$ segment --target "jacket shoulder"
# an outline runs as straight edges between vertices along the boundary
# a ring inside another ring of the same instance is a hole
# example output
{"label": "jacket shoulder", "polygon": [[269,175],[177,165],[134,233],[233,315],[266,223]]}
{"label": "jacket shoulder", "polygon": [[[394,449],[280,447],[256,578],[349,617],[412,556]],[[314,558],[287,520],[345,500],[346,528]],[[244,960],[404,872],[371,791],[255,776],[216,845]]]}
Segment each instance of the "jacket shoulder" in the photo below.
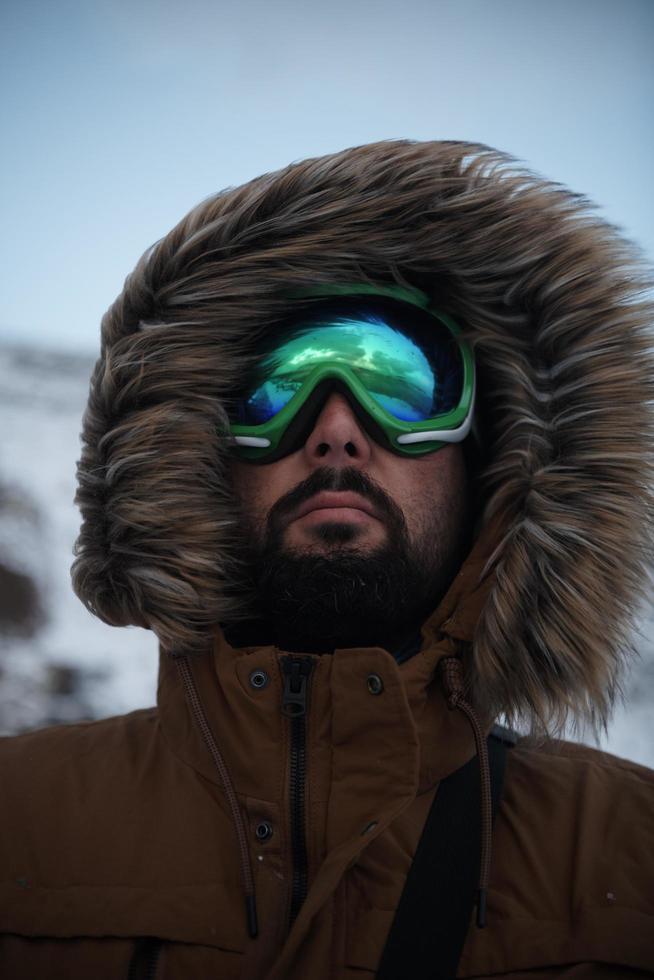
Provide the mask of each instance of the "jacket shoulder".
{"label": "jacket shoulder", "polygon": [[121,812],[132,809],[141,789],[159,780],[154,773],[162,768],[154,762],[162,757],[156,708],[93,722],[62,725],[0,739],[0,777],[3,787],[3,805],[0,810],[0,879],[7,868],[33,867],[35,862],[41,867],[57,864],[61,847],[77,841],[77,850],[83,854],[83,841],[88,838],[90,825],[119,823]]}
{"label": "jacket shoulder", "polygon": [[615,792],[631,793],[650,801],[650,805],[654,805],[654,770],[635,762],[586,745],[559,739],[538,740],[521,737],[509,755],[511,762],[509,768],[512,780],[529,780],[530,793],[553,793],[557,807],[574,806],[578,804],[580,791],[591,795],[597,808],[616,805]]}
{"label": "jacket shoulder", "polygon": [[[183,942],[208,938],[207,909],[226,904],[223,897],[239,891],[239,868],[231,841],[232,825],[218,788],[203,780],[170,749],[162,732],[156,708],[91,723],[59,726],[0,740],[0,776],[4,790],[0,813],[0,931],[24,937],[136,937],[160,935]],[[214,928],[209,939],[232,950],[242,928],[241,905],[232,902],[218,931]]]}
{"label": "jacket shoulder", "polygon": [[77,770],[97,764],[99,759],[128,765],[147,750],[147,744],[157,737],[158,715],[156,707],[96,721],[59,725],[11,736],[0,737],[0,770],[3,774],[3,779],[19,783],[26,781],[33,785],[36,777],[49,780],[61,778],[64,772],[73,768]]}
{"label": "jacket shoulder", "polygon": [[[612,852],[619,860],[627,852],[654,840],[654,770],[634,762],[588,746],[561,740],[535,741],[521,738],[509,754],[505,792],[506,808],[525,814],[533,828],[542,826],[546,838],[556,842],[557,848],[564,848],[566,843],[583,835],[585,845],[577,847],[574,857],[583,863],[584,856],[594,854],[595,864],[605,863]],[[646,851],[654,864],[654,846]]]}
{"label": "jacket shoulder", "polygon": [[[654,770],[593,748],[558,740],[545,743],[521,739],[508,755],[503,797],[494,830],[489,909],[500,944],[506,941],[503,957],[495,949],[493,966],[510,963],[523,969],[541,968],[552,962],[569,963],[599,962],[632,969],[651,968],[654,964],[654,895],[651,885],[654,875]],[[479,954],[484,943],[483,936],[473,944]]]}

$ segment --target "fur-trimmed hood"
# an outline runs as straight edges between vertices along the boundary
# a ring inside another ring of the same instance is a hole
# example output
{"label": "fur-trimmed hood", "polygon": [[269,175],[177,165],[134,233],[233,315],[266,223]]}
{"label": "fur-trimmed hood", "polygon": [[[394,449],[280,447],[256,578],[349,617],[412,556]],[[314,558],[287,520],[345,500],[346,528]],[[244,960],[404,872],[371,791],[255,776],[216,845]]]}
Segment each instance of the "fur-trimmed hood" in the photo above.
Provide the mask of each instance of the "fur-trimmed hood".
{"label": "fur-trimmed hood", "polygon": [[477,422],[484,453],[480,477],[483,499],[482,526],[497,517],[502,528],[486,573],[493,577],[466,662],[473,697],[487,709],[555,728],[569,716],[605,720],[648,574],[652,509],[652,309],[644,297],[649,282],[637,251],[595,213],[584,197],[539,178],[496,149],[471,143],[389,140],[302,161],[210,197],[146,252],[103,320],[101,346],[84,418],[77,498],[83,520],[72,570],[73,588],[89,610],[109,624],[148,626],[167,650],[205,650],[214,624],[245,615],[231,584],[239,568],[238,514],[228,481],[225,396],[252,363],[258,338],[288,311],[287,291],[296,287],[345,282],[393,283],[419,287],[459,321],[475,350],[479,378]]}

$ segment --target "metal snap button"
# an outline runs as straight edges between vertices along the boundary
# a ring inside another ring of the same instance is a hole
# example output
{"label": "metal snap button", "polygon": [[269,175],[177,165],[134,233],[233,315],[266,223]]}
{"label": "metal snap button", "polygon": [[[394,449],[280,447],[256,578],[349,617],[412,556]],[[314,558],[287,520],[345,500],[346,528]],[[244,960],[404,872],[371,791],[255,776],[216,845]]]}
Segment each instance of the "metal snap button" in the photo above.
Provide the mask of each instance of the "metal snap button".
{"label": "metal snap button", "polygon": [[262,821],[256,826],[255,832],[257,839],[262,842],[268,840],[272,836],[273,832],[272,824],[268,821]]}
{"label": "metal snap button", "polygon": [[251,686],[256,689],[260,689],[266,687],[269,682],[269,676],[264,670],[256,669],[250,674],[249,681]]}
{"label": "metal snap button", "polygon": [[367,686],[370,693],[374,695],[378,695],[383,692],[384,687],[383,682],[380,676],[374,673],[370,673],[367,678]]}

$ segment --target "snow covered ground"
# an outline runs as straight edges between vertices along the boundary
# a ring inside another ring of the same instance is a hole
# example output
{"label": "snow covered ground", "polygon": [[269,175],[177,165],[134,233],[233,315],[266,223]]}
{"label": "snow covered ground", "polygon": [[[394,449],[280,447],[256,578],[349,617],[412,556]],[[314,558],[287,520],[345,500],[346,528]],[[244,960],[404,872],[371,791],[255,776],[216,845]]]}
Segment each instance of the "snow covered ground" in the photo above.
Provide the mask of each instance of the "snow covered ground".
{"label": "snow covered ground", "polygon": [[36,580],[45,605],[46,623],[33,637],[0,637],[0,663],[4,672],[0,682],[0,730],[7,732],[39,726],[45,723],[116,714],[155,704],[158,649],[155,635],[140,628],[113,629],[91,615],[73,593],[70,581],[71,551],[80,526],[79,512],[73,503],[76,485],[76,462],[80,454],[79,433],[94,359],[0,345],[0,479],[12,504],[0,519],[0,560],[30,574]]}
{"label": "snow covered ground", "polygon": [[[45,612],[45,623],[30,637],[0,633],[0,732],[6,734],[61,721],[108,716],[155,704],[158,652],[155,636],[139,628],[116,629],[103,624],[86,611],[72,591],[69,574],[73,547],[81,521],[73,501],[75,490],[75,465],[80,453],[79,434],[93,360],[83,356],[0,344],[0,485],[4,490],[0,522],[0,562],[16,571],[27,573],[36,583]],[[618,708],[602,747],[620,756],[654,767],[654,608],[645,609],[637,645],[641,656],[628,680],[626,706]]]}

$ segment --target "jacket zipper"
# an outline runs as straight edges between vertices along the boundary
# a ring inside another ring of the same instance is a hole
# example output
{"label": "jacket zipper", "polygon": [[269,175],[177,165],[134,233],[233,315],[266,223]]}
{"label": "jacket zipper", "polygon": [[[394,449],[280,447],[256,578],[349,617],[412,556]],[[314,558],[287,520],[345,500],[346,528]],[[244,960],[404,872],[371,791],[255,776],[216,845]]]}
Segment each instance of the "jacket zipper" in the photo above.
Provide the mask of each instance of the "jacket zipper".
{"label": "jacket zipper", "polygon": [[306,718],[309,682],[315,661],[308,657],[287,656],[283,658],[282,667],[284,678],[282,713],[290,719],[291,729],[290,756],[290,785],[289,790],[292,863],[292,877],[291,898],[288,929],[290,929],[306,897],[308,886],[308,863],[305,828],[306,740]]}

